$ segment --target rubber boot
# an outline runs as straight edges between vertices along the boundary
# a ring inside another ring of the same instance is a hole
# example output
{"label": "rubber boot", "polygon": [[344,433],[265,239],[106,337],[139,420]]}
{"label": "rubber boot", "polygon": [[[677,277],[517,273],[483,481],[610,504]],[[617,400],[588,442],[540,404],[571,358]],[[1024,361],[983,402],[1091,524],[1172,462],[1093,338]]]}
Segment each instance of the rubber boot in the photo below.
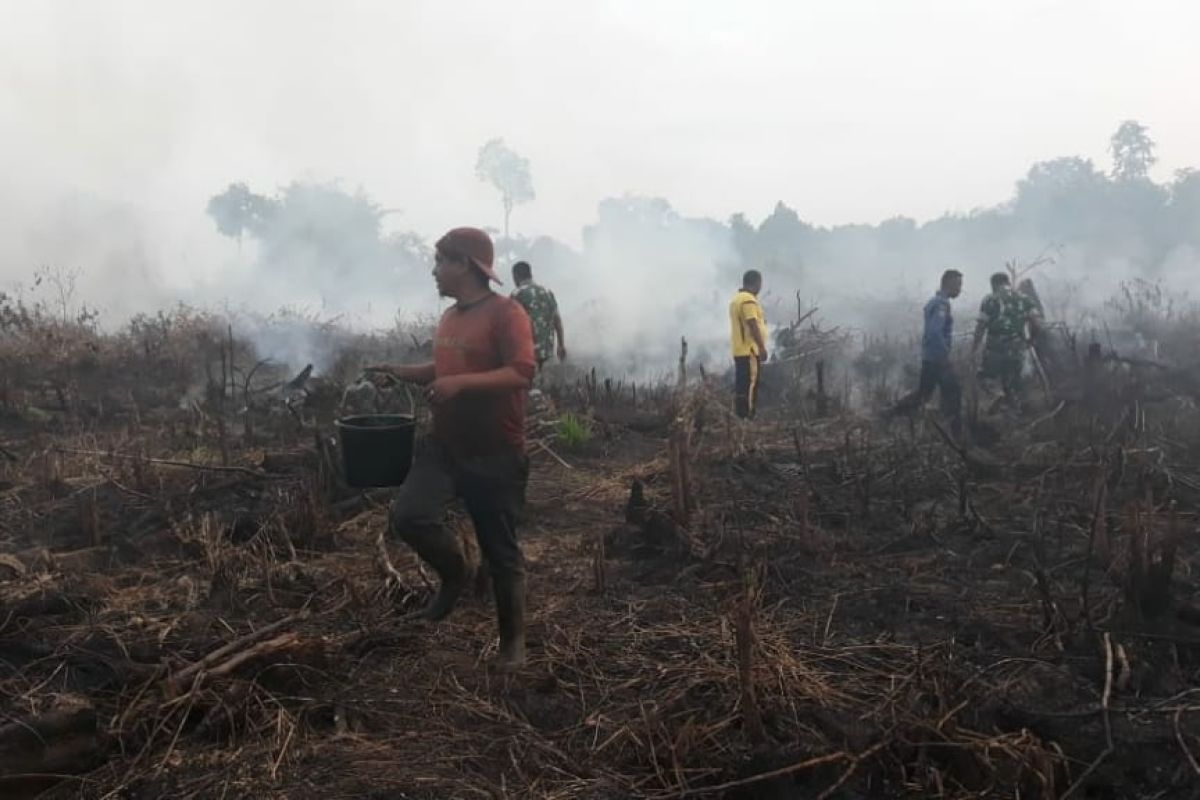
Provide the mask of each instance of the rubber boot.
{"label": "rubber boot", "polygon": [[457,537],[451,532],[443,528],[414,538],[409,543],[421,558],[433,568],[440,578],[439,589],[421,614],[426,620],[437,621],[446,618],[454,609],[467,583],[467,565]]}
{"label": "rubber boot", "polygon": [[526,657],[525,626],[525,579],[523,574],[507,574],[493,576],[499,632],[499,650],[495,663],[496,668],[502,671],[512,671],[524,665]]}

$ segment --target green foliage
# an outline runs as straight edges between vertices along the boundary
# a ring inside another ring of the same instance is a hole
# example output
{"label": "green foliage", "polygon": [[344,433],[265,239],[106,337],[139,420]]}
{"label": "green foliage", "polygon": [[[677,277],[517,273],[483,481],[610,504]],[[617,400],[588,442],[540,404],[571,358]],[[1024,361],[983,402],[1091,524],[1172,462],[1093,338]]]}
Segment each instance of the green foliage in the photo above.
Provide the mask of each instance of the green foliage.
{"label": "green foliage", "polygon": [[556,427],[556,437],[559,442],[569,448],[577,448],[587,444],[593,438],[593,432],[590,422],[585,418],[568,412],[561,416]]}

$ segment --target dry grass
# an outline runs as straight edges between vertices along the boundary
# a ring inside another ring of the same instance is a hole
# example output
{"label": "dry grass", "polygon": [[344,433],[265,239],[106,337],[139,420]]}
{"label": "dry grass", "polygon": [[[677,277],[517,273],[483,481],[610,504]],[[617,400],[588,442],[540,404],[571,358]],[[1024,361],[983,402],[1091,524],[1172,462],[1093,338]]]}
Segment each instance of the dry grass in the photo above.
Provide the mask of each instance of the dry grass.
{"label": "dry grass", "polygon": [[[1200,503],[1195,410],[1168,399],[1131,401],[1114,389],[1111,408],[1068,404],[1051,422],[1009,427],[985,464],[949,449],[928,425],[886,427],[846,414],[805,421],[777,412],[746,432],[732,427],[720,392],[697,381],[682,398],[673,388],[606,387],[590,377],[556,400],[597,419],[595,440],[569,455],[535,451],[525,538],[531,578],[530,665],[514,677],[488,670],[496,634],[489,604],[474,598],[439,627],[416,623],[407,615],[429,589],[410,552],[391,547],[403,590],[384,594],[373,545],[386,516],[386,493],[357,495],[336,487],[309,430],[262,413],[250,444],[229,434],[224,457],[216,424],[199,427],[193,411],[145,405],[136,425],[130,406],[90,423],[16,427],[0,472],[0,534],[8,557],[0,562],[0,714],[24,723],[73,706],[94,709],[94,723],[74,735],[74,763],[95,767],[50,787],[48,797],[429,797],[618,798],[814,796],[1083,797],[1120,785],[1125,797],[1179,796],[1194,785],[1200,742],[1200,633],[1188,619],[1200,569],[1195,533]],[[665,438],[684,431],[691,475],[686,520],[680,518]],[[54,781],[8,775],[5,796],[23,796]],[[633,483],[644,486],[645,507],[626,515]]]}

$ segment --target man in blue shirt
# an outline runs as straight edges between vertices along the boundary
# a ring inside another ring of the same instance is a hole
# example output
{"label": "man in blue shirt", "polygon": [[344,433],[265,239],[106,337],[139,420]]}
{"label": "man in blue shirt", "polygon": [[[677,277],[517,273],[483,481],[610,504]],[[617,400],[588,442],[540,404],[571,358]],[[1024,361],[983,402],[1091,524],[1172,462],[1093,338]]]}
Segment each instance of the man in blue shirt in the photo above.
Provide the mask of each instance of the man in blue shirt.
{"label": "man in blue shirt", "polygon": [[950,301],[960,295],[963,281],[962,273],[956,270],[948,270],[943,273],[939,289],[925,305],[923,315],[922,362],[918,389],[900,400],[893,412],[910,414],[918,410],[929,400],[935,389],[939,389],[942,411],[950,420],[953,432],[957,435],[961,432],[961,390],[950,359],[953,334],[953,319]]}

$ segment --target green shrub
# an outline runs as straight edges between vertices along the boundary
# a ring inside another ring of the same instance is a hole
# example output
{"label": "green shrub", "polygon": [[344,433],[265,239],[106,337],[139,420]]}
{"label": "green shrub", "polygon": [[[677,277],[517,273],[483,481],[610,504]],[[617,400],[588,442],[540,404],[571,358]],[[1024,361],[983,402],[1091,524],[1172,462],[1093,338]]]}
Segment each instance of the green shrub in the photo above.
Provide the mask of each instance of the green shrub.
{"label": "green shrub", "polygon": [[564,445],[571,448],[579,447],[586,444],[591,440],[593,433],[590,423],[587,419],[571,413],[566,413],[559,419],[556,429],[557,440]]}

